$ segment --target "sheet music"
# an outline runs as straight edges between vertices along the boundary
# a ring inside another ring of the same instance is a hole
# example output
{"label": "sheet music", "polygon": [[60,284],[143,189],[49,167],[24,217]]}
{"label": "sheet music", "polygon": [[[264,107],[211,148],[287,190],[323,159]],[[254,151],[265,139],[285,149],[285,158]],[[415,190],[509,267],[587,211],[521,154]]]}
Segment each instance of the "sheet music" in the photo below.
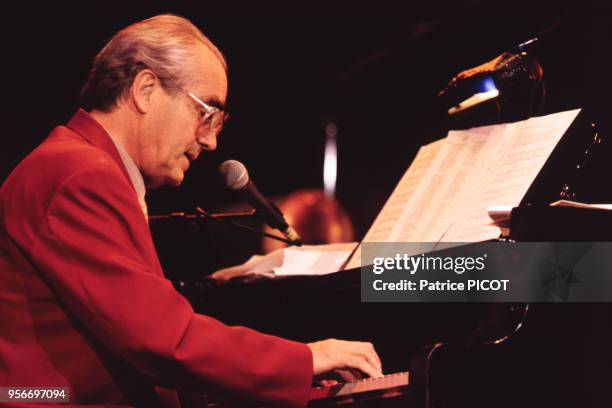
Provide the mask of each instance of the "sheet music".
{"label": "sheet music", "polygon": [[[492,224],[487,212],[488,207],[494,205],[517,206],[561,138],[579,113],[578,109],[512,123],[475,128],[462,131],[451,131],[447,137],[425,146],[420,149],[413,163],[403,177],[364,238],[364,242],[475,242],[498,238],[500,229]],[[359,267],[361,254],[359,247],[345,268]]]}
{"label": "sheet music", "polygon": [[271,277],[293,275],[320,275],[337,272],[358,244],[357,242],[351,242],[321,245],[305,245],[298,247],[281,248],[265,255],[254,255],[245,263],[221,269],[212,274],[211,277],[221,280],[228,280],[237,276],[256,275]]}
{"label": "sheet music", "polygon": [[[364,238],[364,241],[371,242],[384,242],[392,240],[391,235],[397,221],[405,210],[406,204],[410,199],[419,184],[428,170],[444,143],[444,139],[440,139],[427,145],[421,146],[409,168],[404,174]],[[345,268],[348,269],[359,267],[361,258],[360,248],[358,247]]]}
{"label": "sheet music", "polygon": [[431,166],[434,159],[443,145],[443,138],[420,148],[413,162],[396,187],[371,228],[366,237],[369,242],[384,242],[389,240],[398,220],[406,210],[406,203],[411,202],[413,194],[423,179],[426,173]]}
{"label": "sheet music", "polygon": [[504,136],[504,141],[494,163],[492,163],[481,182],[481,188],[475,191],[472,201],[450,229],[444,240],[451,242],[474,242],[494,239],[499,236],[499,229],[495,226],[491,225],[487,210],[489,206],[497,205],[518,206],[528,189],[561,138],[578,114],[580,110],[573,110],[530,119],[523,121],[504,125],[506,129]]}
{"label": "sheet music", "polygon": [[273,268],[274,274],[276,276],[313,275],[322,275],[337,272],[358,244],[355,242],[345,243],[307,246],[284,248],[283,253],[283,260],[280,266]]}
{"label": "sheet music", "polygon": [[573,201],[565,200],[559,200],[550,204],[550,206],[571,207],[577,208],[592,209],[604,210],[608,211],[612,211],[612,204],[591,204]]}
{"label": "sheet music", "polygon": [[497,126],[488,126],[470,130],[450,132],[432,165],[420,184],[417,191],[406,205],[404,213],[398,220],[392,233],[390,241],[397,242],[438,242],[445,234],[456,215],[473,196],[475,190],[481,188],[479,181],[486,170],[494,159],[504,135],[505,128]]}

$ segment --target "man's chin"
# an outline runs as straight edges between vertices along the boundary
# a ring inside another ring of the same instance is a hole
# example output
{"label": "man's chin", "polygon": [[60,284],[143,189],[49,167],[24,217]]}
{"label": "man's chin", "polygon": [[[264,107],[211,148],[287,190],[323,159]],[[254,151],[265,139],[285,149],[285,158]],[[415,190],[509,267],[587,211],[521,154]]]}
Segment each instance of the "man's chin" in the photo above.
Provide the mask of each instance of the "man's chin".
{"label": "man's chin", "polygon": [[178,171],[170,177],[165,184],[169,186],[177,187],[178,186],[183,183],[184,177],[184,172],[182,171]]}
{"label": "man's chin", "polygon": [[184,177],[184,172],[179,170],[174,172],[173,173],[164,177],[152,178],[145,180],[147,188],[153,189],[164,186],[176,187],[183,183]]}

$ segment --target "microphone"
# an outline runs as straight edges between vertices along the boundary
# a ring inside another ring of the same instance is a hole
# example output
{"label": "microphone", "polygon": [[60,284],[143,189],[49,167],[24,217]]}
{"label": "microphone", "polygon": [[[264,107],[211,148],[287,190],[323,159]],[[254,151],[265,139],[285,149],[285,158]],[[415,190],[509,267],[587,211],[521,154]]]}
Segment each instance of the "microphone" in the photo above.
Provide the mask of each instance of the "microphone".
{"label": "microphone", "polygon": [[295,230],[289,226],[280,210],[271,202],[264,197],[250,179],[247,169],[241,162],[234,160],[228,160],[219,165],[219,172],[223,182],[228,189],[236,192],[242,196],[256,211],[257,215],[262,218],[265,223],[272,228],[279,230],[287,239],[297,244],[301,244],[299,236]]}

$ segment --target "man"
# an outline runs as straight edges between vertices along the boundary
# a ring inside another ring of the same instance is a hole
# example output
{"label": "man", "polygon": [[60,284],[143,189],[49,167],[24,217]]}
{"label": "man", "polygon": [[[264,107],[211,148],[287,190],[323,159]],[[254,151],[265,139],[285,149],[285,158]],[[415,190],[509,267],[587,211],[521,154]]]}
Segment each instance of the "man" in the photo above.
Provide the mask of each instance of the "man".
{"label": "man", "polygon": [[313,376],[337,368],[356,368],[371,376],[381,376],[381,364],[371,344],[330,339],[307,345],[262,334],[243,327],[229,327],[209,317],[197,314],[164,277],[146,223],[145,187],[180,184],[189,165],[204,150],[213,151],[225,117],[223,110],[227,92],[226,63],[217,48],[188,21],[177,16],[162,15],[131,25],[115,35],[96,57],[81,98],[88,111],[80,109],[66,126],[60,126],[13,171],[0,190],[0,376],[0,387],[69,387],[71,403],[147,406],[179,406],[176,389],[199,391],[240,401],[276,406],[305,406]]}

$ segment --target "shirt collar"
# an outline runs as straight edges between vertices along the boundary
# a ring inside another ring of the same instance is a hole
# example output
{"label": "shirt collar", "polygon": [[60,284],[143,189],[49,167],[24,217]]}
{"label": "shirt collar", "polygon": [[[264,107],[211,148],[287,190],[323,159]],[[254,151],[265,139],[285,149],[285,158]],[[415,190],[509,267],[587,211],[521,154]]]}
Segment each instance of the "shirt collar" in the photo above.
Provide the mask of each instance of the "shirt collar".
{"label": "shirt collar", "polygon": [[123,146],[110,132],[109,135],[114,144],[127,171],[129,177],[136,192],[138,201],[146,218],[147,216],[147,207],[145,199],[146,190],[143,177],[134,160],[132,159]]}

